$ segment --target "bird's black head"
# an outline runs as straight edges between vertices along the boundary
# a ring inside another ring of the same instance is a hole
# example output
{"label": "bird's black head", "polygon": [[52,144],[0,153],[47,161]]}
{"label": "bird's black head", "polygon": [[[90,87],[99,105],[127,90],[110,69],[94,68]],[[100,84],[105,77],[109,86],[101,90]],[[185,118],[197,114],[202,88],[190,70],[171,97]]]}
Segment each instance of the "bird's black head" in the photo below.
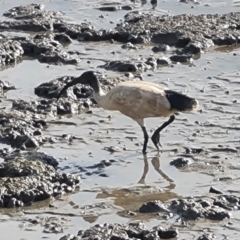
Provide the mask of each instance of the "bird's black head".
{"label": "bird's black head", "polygon": [[92,71],[87,71],[80,75],[80,76],[75,78],[70,82],[65,85],[60,92],[57,98],[57,100],[59,99],[64,92],[65,91],[70,87],[80,83],[81,84],[90,85],[93,89],[95,92],[99,92],[100,87],[99,82],[94,72]]}

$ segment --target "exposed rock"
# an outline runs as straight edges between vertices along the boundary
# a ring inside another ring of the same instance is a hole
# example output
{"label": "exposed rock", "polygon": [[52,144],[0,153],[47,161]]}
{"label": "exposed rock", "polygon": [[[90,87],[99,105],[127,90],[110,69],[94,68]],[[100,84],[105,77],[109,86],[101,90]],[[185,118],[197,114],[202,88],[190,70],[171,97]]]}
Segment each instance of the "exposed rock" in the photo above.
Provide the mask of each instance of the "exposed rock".
{"label": "exposed rock", "polygon": [[14,85],[9,82],[5,80],[0,80],[0,92],[3,92],[11,90],[15,90],[16,88]]}
{"label": "exposed rock", "polygon": [[199,154],[204,152],[204,149],[202,148],[185,148],[186,152],[186,154],[191,154],[189,153],[195,154]]}
{"label": "exposed rock", "polygon": [[0,30],[4,30],[5,31],[10,30],[14,30],[30,32],[35,32],[48,31],[52,29],[52,25],[51,21],[46,20],[42,20],[30,19],[32,20],[28,20],[10,21],[6,21],[0,22]]}
{"label": "exposed rock", "polygon": [[192,60],[192,56],[186,55],[172,55],[174,56],[170,56],[170,60],[174,62],[187,63],[192,63],[193,59]]}
{"label": "exposed rock", "polygon": [[97,9],[101,11],[105,11],[112,12],[117,11],[121,9],[120,6],[105,6],[97,8]]}
{"label": "exposed rock", "polygon": [[[33,118],[32,114],[27,114],[27,115],[20,111],[16,111],[12,109],[10,112],[6,112],[2,111],[0,115],[0,126],[1,124],[0,133],[0,142],[11,145],[11,147],[16,148],[20,148],[24,149],[28,147],[35,148],[47,141],[49,141],[42,135],[40,130],[43,126],[44,121],[39,121],[39,119]],[[26,109],[22,109],[22,111],[24,110]]]}
{"label": "exposed rock", "polygon": [[[230,218],[231,217],[231,213],[225,210],[227,207],[229,211],[230,210],[229,205],[231,205],[230,201],[229,201],[225,198],[221,197],[214,199],[208,199],[207,205],[204,197],[198,199],[190,198],[179,200],[173,200],[170,204],[169,209],[178,214],[184,219],[187,220],[196,220],[199,218],[203,218],[220,221],[226,218]],[[219,207],[219,204],[215,204],[216,201],[222,203],[222,206]],[[225,206],[224,208],[222,207]]]}
{"label": "exposed rock", "polygon": [[157,65],[157,61],[154,57],[150,57],[150,59],[149,57],[145,63],[147,65],[152,67],[150,68],[155,68]]}
{"label": "exposed rock", "polygon": [[43,34],[38,34],[33,37],[12,37],[9,39],[0,40],[0,65],[10,63],[15,61],[23,56],[28,56],[36,58],[41,62],[46,63],[51,63],[76,64],[80,61],[78,58],[74,58],[69,54],[63,50],[63,46],[72,42],[71,38],[67,35],[63,33],[47,33]]}
{"label": "exposed rock", "polygon": [[122,49],[127,49],[128,50],[132,49],[136,50],[139,49],[130,42],[127,43],[123,45],[122,44]]}
{"label": "exposed rock", "polygon": [[162,202],[158,200],[154,201],[153,201],[145,203],[139,208],[139,212],[144,213],[161,212],[170,212]]}
{"label": "exposed rock", "polygon": [[216,239],[216,235],[212,233],[208,233],[210,234],[204,234],[197,239],[198,240],[212,240]]}
{"label": "exposed rock", "polygon": [[104,68],[107,70],[117,71],[122,72],[135,72],[139,69],[138,68],[135,64],[129,62],[117,61],[113,61],[109,62],[104,65],[98,66]]}
{"label": "exposed rock", "polygon": [[170,65],[171,64],[171,60],[169,58],[165,57],[161,57],[157,59],[157,64],[160,65]]}
{"label": "exposed rock", "polygon": [[223,194],[221,191],[213,187],[210,187],[209,192],[212,193],[219,194]]}
{"label": "exposed rock", "polygon": [[181,158],[183,157],[179,158],[178,158],[170,162],[170,165],[172,165],[176,167],[177,168],[181,168],[189,165],[192,164],[193,161],[191,159],[187,158]]}
{"label": "exposed rock", "polygon": [[[127,14],[123,23],[119,24],[112,30],[96,30],[89,23],[73,24],[67,23],[59,19],[59,13],[44,10],[41,4],[32,4],[25,6],[17,7],[9,10],[3,15],[17,19],[24,19],[24,20],[0,22],[0,29],[5,30],[18,30],[36,32],[53,30],[57,33],[64,33],[73,39],[77,39],[80,41],[100,41],[113,40],[121,42],[144,43],[151,41],[158,44],[166,44],[170,46],[174,46],[180,48],[184,48],[184,53],[194,54],[199,53],[203,50],[213,45],[231,45],[239,42],[238,35],[239,27],[240,13],[236,12],[227,14],[214,14],[190,15],[186,14],[173,16],[168,15],[158,16],[154,16],[151,14],[145,14],[138,12],[132,12]],[[119,6],[104,6],[105,10],[117,10]],[[122,9],[131,9],[131,6],[122,6]]]}
{"label": "exposed rock", "polygon": [[14,7],[7,11],[3,13],[3,16],[11,18],[18,20],[24,20],[38,18],[38,19],[42,18],[49,19],[57,17],[61,15],[60,12],[50,11],[48,11],[44,10],[44,5],[40,4],[35,4],[34,3],[24,6],[20,6]]}
{"label": "exposed rock", "polygon": [[80,181],[79,177],[69,174],[62,174],[58,172],[50,165],[43,163],[40,159],[40,161],[35,158],[34,160],[28,160],[23,158],[25,157],[15,158],[15,159],[4,162],[0,164],[0,198],[2,202],[2,207],[18,207],[24,205],[28,205],[35,201],[39,201],[47,199],[53,196],[61,195],[66,192],[70,192],[74,191],[75,187],[79,185]]}
{"label": "exposed rock", "polygon": [[54,167],[57,167],[58,165],[59,164],[57,159],[52,156],[45,154],[47,153],[41,152],[23,152],[15,151],[11,153],[6,155],[4,158],[5,161],[9,161],[21,158],[31,161],[32,161],[36,160],[41,161],[46,164],[50,165]]}
{"label": "exposed rock", "polygon": [[57,106],[55,102],[54,104],[54,100],[48,99],[39,99],[41,100],[30,101],[18,100],[14,100],[12,105],[12,109],[16,109],[15,110],[28,112],[45,115],[45,116],[50,115],[55,116],[53,115],[57,115]]}
{"label": "exposed rock", "polygon": [[20,43],[17,41],[6,39],[0,39],[0,66],[3,65],[5,65],[16,61],[23,55],[24,51]]}
{"label": "exposed rock", "polygon": [[119,239],[123,240],[134,239],[139,239],[150,240],[155,239],[155,240],[175,238],[179,235],[178,231],[174,229],[165,230],[158,226],[151,229],[147,229],[147,227],[142,223],[116,224],[118,223],[114,224],[108,224],[100,225],[98,224],[86,230],[80,230],[77,235],[77,236],[70,235],[66,235],[60,238],[60,240],[71,239],[84,239],[88,240],[93,239]]}
{"label": "exposed rock", "polygon": [[164,44],[161,44],[157,46],[154,46],[151,50],[156,53],[159,52],[164,52],[170,50],[170,47],[168,45]]}
{"label": "exposed rock", "polygon": [[31,38],[19,38],[18,40],[23,48],[24,50],[24,55],[25,55],[37,58],[40,62],[47,63],[55,63],[72,64],[76,64],[81,60],[73,58],[72,58],[70,54],[66,53],[62,48],[62,44],[68,44],[72,42],[72,41],[67,35],[62,33],[60,34],[51,34],[45,33],[47,34],[37,34],[35,37]]}

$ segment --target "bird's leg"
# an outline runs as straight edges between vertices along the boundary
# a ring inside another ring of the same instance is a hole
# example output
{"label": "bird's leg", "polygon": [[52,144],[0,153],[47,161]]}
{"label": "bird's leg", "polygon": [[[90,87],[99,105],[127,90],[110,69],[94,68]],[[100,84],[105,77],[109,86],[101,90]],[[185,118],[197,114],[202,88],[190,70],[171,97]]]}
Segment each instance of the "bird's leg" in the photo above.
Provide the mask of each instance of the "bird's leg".
{"label": "bird's leg", "polygon": [[146,154],[147,145],[149,137],[145,126],[142,126],[142,130],[144,134],[144,141],[142,153],[145,154]]}
{"label": "bird's leg", "polygon": [[175,115],[172,115],[169,119],[169,120],[165,122],[157,129],[156,129],[151,138],[153,143],[154,143],[155,147],[159,150],[158,144],[159,145],[162,147],[161,143],[160,142],[160,132],[175,120]]}
{"label": "bird's leg", "polygon": [[146,128],[144,124],[144,120],[142,119],[135,119],[138,124],[139,124],[142,129],[144,136],[144,140],[142,152],[144,154],[146,154],[147,145],[149,138]]}

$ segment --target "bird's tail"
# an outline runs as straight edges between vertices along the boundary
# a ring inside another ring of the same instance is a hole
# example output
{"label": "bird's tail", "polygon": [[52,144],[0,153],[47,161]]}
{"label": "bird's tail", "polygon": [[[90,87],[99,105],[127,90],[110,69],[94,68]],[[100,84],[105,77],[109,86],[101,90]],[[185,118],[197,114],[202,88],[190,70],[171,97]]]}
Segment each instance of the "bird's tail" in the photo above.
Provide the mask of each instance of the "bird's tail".
{"label": "bird's tail", "polygon": [[190,111],[195,110],[198,106],[198,101],[194,98],[192,98],[188,96],[178,92],[170,90],[165,90],[165,95],[169,102],[171,106],[171,109],[174,109],[178,111]]}

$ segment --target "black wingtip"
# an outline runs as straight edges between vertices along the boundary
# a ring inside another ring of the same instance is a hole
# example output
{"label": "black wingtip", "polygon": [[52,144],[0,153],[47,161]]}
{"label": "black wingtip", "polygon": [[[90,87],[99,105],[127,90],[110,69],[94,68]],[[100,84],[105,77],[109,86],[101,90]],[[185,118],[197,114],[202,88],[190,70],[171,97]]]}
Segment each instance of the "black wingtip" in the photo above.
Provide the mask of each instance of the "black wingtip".
{"label": "black wingtip", "polygon": [[168,100],[171,106],[171,109],[174,109],[180,111],[190,111],[195,109],[197,105],[197,100],[186,95],[175,91],[169,90],[165,90],[166,97]]}

